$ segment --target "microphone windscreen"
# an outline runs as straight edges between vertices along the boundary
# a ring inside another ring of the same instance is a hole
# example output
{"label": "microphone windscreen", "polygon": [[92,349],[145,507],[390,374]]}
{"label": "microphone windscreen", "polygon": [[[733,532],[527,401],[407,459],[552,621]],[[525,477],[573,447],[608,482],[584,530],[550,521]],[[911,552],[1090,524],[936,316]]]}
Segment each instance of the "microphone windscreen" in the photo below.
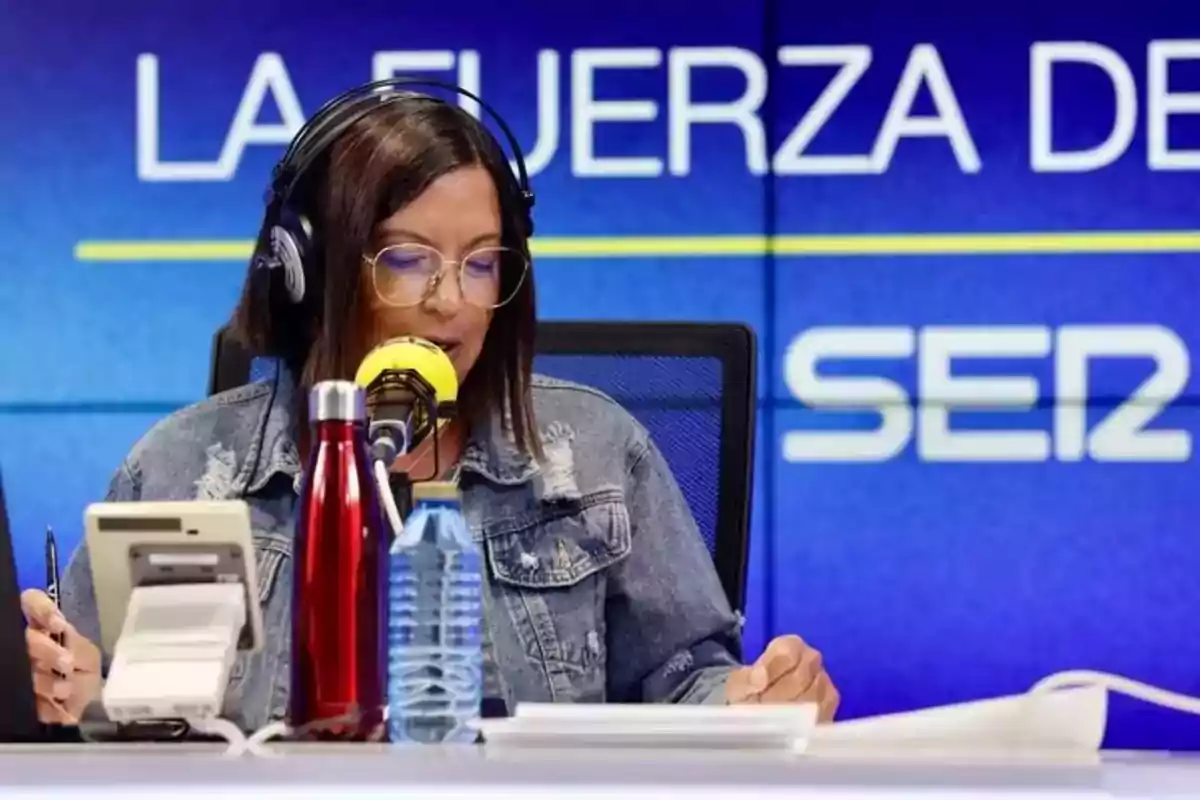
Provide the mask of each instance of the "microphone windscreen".
{"label": "microphone windscreen", "polygon": [[355,382],[365,390],[378,378],[386,372],[408,370],[420,375],[433,389],[438,405],[457,401],[458,379],[453,364],[443,350],[429,341],[415,337],[405,336],[389,340],[373,348],[362,361],[356,373]]}

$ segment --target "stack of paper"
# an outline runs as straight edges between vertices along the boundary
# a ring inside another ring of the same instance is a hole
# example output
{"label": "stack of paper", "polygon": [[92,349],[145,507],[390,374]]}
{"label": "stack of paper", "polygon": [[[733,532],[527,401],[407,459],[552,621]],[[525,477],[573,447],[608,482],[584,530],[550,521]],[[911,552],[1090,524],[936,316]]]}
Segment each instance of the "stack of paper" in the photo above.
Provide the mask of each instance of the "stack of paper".
{"label": "stack of paper", "polygon": [[950,753],[968,751],[975,753],[1095,753],[1101,746],[1105,732],[1107,711],[1107,691],[1100,686],[1084,686],[1045,692],[1001,697],[868,718],[855,719],[821,727],[814,732],[808,755],[917,751]]}
{"label": "stack of paper", "polygon": [[597,747],[614,748],[663,748],[764,750],[802,752],[816,725],[818,710],[816,704],[764,706],[755,705],[731,706],[582,704],[523,704],[518,705],[515,716],[505,719],[482,720],[479,724],[488,747],[557,748]]}

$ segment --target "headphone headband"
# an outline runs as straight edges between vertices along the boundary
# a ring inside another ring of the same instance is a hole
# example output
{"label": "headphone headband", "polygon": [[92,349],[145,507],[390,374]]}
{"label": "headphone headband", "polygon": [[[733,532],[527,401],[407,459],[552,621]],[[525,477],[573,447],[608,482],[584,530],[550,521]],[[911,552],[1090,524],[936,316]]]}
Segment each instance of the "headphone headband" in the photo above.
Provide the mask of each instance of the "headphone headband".
{"label": "headphone headband", "polygon": [[455,84],[435,79],[392,77],[357,86],[327,101],[304,123],[273,170],[270,197],[274,202],[287,203],[291,192],[310,166],[347,130],[381,105],[408,99],[408,95],[387,96],[387,92],[401,92],[422,87],[433,87],[465,97],[475,102],[499,128],[513,157],[518,188],[528,216],[534,201],[526,165],[515,134],[497,111],[474,93]]}

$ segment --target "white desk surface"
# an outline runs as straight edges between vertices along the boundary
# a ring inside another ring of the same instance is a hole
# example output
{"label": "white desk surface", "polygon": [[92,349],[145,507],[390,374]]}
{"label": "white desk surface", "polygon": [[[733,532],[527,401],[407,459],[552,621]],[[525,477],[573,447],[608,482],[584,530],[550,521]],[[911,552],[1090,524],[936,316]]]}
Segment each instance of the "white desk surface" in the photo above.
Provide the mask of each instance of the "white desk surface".
{"label": "white desk surface", "polygon": [[930,754],[778,755],[743,752],[497,751],[479,747],[434,748],[375,745],[272,745],[264,755],[227,756],[224,746],[183,744],[94,745],[0,746],[0,798],[158,797],[168,800],[205,795],[263,798],[425,796],[479,800],[540,796],[583,798],[615,797],[630,800],[647,797],[716,798],[819,797],[840,800],[911,797],[1064,798],[1138,797],[1200,797],[1200,757],[1157,753],[1106,753],[1099,756],[1002,756]]}

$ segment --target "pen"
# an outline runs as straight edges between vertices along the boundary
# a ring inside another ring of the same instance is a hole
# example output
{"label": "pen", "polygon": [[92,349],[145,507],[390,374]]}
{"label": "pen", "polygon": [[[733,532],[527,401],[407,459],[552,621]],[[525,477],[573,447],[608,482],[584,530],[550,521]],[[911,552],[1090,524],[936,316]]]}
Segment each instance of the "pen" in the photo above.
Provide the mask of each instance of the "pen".
{"label": "pen", "polygon": [[[61,612],[60,591],[60,580],[58,556],[56,542],[52,528],[48,525],[46,529],[45,540],[45,561],[47,594],[57,607]],[[64,645],[64,636],[61,632],[51,635],[52,640],[60,646]],[[60,679],[67,676],[59,674]]]}

